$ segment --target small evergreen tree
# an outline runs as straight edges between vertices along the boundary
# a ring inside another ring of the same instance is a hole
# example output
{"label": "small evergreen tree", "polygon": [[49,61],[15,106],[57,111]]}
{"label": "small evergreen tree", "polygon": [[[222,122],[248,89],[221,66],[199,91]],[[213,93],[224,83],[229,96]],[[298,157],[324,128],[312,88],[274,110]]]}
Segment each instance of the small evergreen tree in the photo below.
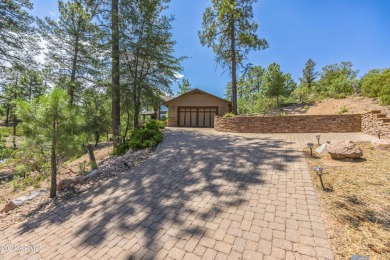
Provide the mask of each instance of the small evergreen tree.
{"label": "small evergreen tree", "polygon": [[82,121],[77,112],[73,107],[68,105],[69,97],[65,91],[58,87],[49,94],[34,100],[30,103],[23,101],[17,102],[17,115],[22,121],[21,128],[29,147],[25,149],[30,149],[37,146],[46,156],[47,160],[50,161],[51,177],[50,198],[56,197],[57,173],[59,162],[67,156],[72,156],[81,146],[78,134]]}
{"label": "small evergreen tree", "polygon": [[271,63],[268,67],[265,75],[263,87],[263,96],[270,98],[276,98],[276,102],[278,107],[280,104],[280,97],[288,97],[291,93],[296,87],[296,83],[292,79],[289,73],[285,74],[280,70],[280,66],[275,63]]}
{"label": "small evergreen tree", "polygon": [[300,77],[301,84],[302,86],[308,88],[306,89],[312,90],[314,86],[316,80],[319,74],[315,69],[316,64],[312,59],[308,59],[303,70],[303,75],[301,79]]}

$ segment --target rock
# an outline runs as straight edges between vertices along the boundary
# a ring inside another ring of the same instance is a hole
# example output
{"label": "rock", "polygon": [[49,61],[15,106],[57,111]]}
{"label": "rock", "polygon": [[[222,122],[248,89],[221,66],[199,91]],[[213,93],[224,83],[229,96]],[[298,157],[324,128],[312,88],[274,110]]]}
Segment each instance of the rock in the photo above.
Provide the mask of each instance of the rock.
{"label": "rock", "polygon": [[37,191],[33,191],[31,194],[19,197],[18,198],[13,200],[13,203],[17,206],[23,205],[23,204],[36,198],[47,193],[46,192],[45,190],[35,190]]}
{"label": "rock", "polygon": [[2,211],[0,213],[8,213],[8,212],[13,210],[16,209],[16,205],[11,201],[7,204],[6,204]]}
{"label": "rock", "polygon": [[75,184],[75,180],[71,179],[64,179],[60,181],[57,185],[57,191],[61,191],[68,190],[72,188],[73,185],[73,188]]}
{"label": "rock", "polygon": [[81,184],[86,181],[86,179],[89,177],[85,176],[76,176],[75,178],[74,176],[75,184]]}
{"label": "rock", "polygon": [[327,148],[328,144],[326,143],[324,144],[323,144],[316,149],[315,152],[319,154],[323,154],[327,152],[326,146]]}
{"label": "rock", "polygon": [[332,159],[359,158],[363,156],[362,150],[355,144],[351,141],[343,140],[339,140],[335,141],[332,141],[326,148]]}
{"label": "rock", "polygon": [[376,150],[390,151],[390,139],[379,139],[377,140],[372,142],[373,149]]}
{"label": "rock", "polygon": [[86,176],[90,177],[94,177],[98,172],[98,170],[96,169],[92,171]]}
{"label": "rock", "polygon": [[60,191],[66,190],[73,189],[74,186],[78,184],[83,184],[81,183],[85,182],[88,177],[86,176],[77,176],[72,179],[64,179],[60,181],[57,185],[57,190]]}

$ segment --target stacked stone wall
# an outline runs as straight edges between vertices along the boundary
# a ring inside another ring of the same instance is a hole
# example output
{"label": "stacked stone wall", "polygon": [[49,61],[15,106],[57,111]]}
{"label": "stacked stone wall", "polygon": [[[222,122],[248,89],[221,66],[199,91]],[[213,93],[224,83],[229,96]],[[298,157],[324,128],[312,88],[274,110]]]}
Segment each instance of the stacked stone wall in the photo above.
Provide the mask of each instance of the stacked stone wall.
{"label": "stacked stone wall", "polygon": [[362,132],[362,114],[349,114],[347,115],[308,115],[286,116],[240,116],[225,118],[216,116],[214,119],[214,127],[216,131],[225,132],[248,133],[304,133],[327,132],[336,132],[340,133],[345,132]]}

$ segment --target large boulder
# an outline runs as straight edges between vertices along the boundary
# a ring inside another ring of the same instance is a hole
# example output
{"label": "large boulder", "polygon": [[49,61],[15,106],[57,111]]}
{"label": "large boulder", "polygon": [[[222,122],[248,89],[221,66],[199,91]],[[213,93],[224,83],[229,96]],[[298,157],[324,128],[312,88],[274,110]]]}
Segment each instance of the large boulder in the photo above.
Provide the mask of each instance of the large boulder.
{"label": "large boulder", "polygon": [[379,139],[377,140],[372,142],[372,146],[374,150],[379,150],[390,151],[390,139]]}
{"label": "large boulder", "polygon": [[359,158],[363,156],[363,153],[361,149],[355,144],[351,141],[343,140],[335,140],[337,141],[333,141],[328,145],[326,147],[327,151],[330,155],[332,159],[338,159],[353,158],[351,159]]}

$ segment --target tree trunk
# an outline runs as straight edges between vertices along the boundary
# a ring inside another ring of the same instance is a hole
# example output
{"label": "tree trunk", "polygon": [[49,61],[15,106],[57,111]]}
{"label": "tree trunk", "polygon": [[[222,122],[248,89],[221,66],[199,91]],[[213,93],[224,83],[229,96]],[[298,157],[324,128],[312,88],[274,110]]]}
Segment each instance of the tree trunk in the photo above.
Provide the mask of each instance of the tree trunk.
{"label": "tree trunk", "polygon": [[112,11],[111,15],[112,23],[112,68],[112,120],[113,142],[115,148],[119,142],[120,132],[120,76],[119,47],[119,16],[118,18],[119,0],[112,0]]}
{"label": "tree trunk", "polygon": [[90,164],[93,170],[97,169],[97,165],[92,145],[86,145],[86,149],[87,148],[90,161]]}
{"label": "tree trunk", "polygon": [[10,107],[11,106],[7,105],[6,112],[6,116],[5,123],[7,127],[9,124],[9,119],[10,111]]}
{"label": "tree trunk", "polygon": [[125,132],[123,136],[123,141],[125,141],[130,127],[130,113],[128,109],[127,111],[126,114],[127,112],[126,127]]}
{"label": "tree trunk", "polygon": [[71,105],[75,104],[74,103],[75,87],[76,76],[77,64],[79,49],[79,37],[76,37],[75,42],[75,50],[72,61],[72,67],[70,84],[68,92],[70,98],[69,103]]}
{"label": "tree trunk", "polygon": [[57,171],[56,144],[57,140],[55,135],[56,131],[56,120],[57,119],[53,118],[52,128],[53,134],[51,149],[51,181],[50,194],[50,198],[52,198],[56,197],[56,188],[57,184],[56,179]]}
{"label": "tree trunk", "polygon": [[237,99],[237,68],[236,55],[235,36],[234,17],[231,25],[231,29],[230,38],[231,44],[232,64],[231,68],[232,84],[232,113],[236,115],[238,114]]}
{"label": "tree trunk", "polygon": [[95,132],[95,146],[96,148],[98,144],[100,139],[100,134],[97,132]]}
{"label": "tree trunk", "polygon": [[13,120],[13,148],[15,149],[17,148],[16,141],[16,134],[17,122],[17,118],[15,114],[14,113]]}

